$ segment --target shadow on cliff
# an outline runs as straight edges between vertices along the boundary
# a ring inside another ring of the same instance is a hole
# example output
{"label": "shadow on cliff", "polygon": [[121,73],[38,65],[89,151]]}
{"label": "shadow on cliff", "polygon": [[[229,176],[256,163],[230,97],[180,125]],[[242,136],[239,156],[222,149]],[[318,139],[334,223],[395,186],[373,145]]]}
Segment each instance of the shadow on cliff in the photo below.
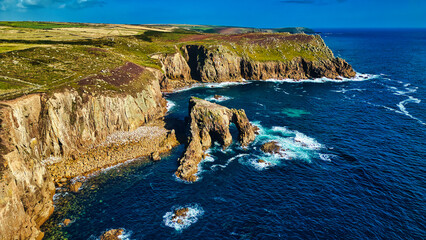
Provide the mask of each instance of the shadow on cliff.
{"label": "shadow on cliff", "polygon": [[188,133],[189,119],[187,116],[184,120],[176,118],[170,116],[166,116],[164,120],[165,124],[165,128],[169,130],[175,130],[176,137],[180,144],[187,144],[188,140]]}

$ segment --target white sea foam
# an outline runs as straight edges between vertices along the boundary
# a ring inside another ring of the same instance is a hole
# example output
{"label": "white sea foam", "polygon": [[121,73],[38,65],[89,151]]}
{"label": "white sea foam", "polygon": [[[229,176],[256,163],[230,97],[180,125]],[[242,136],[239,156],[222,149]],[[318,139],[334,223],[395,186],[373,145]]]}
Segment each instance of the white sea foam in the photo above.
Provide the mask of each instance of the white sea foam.
{"label": "white sea foam", "polygon": [[336,155],[330,154],[326,154],[320,153],[319,155],[320,159],[327,162],[331,162],[332,160],[335,156]]}
{"label": "white sea foam", "polygon": [[308,148],[312,150],[318,150],[323,146],[314,139],[303,134],[304,133],[296,132],[296,136],[294,138],[295,142],[299,144],[303,147]]}
{"label": "white sea foam", "polygon": [[352,78],[347,78],[341,77],[338,79],[332,79],[324,77],[320,78],[312,79],[303,79],[299,80],[291,79],[275,79],[259,80],[261,81],[274,82],[281,83],[279,82],[298,83],[309,82],[314,83],[335,82],[339,83],[341,82],[360,81],[364,81],[374,79],[379,77],[381,75],[356,73],[356,76]]}
{"label": "white sea foam", "polygon": [[[166,226],[173,228],[177,231],[181,231],[193,224],[197,222],[200,217],[204,214],[204,211],[202,207],[197,204],[192,204],[190,205],[173,207],[171,211],[166,213],[163,217],[163,221]],[[174,211],[181,208],[188,208],[189,210],[186,217],[179,217],[178,219],[182,220],[182,223],[178,223],[177,221],[173,221],[172,219],[174,215]]]}
{"label": "white sea foam", "polygon": [[359,88],[349,89],[342,88],[339,90],[330,90],[333,92],[344,93],[352,91],[356,91],[361,92],[367,90],[365,89],[357,89]]}
{"label": "white sea foam", "polygon": [[177,105],[172,101],[168,100],[167,101],[167,110],[168,112]]}
{"label": "white sea foam", "polygon": [[231,97],[225,96],[220,96],[217,98],[214,97],[214,96],[210,96],[205,99],[205,100],[209,101],[220,102],[226,101],[231,99]]}
{"label": "white sea foam", "polygon": [[197,83],[190,85],[192,86],[182,88],[174,90],[173,92],[181,92],[190,90],[196,88],[206,88],[204,87],[213,88],[221,88],[238,85],[242,85],[251,84],[251,81],[247,81],[244,79],[240,80],[242,81],[230,82],[211,83]]}
{"label": "white sea foam", "polygon": [[414,103],[418,104],[422,101],[419,99],[415,98],[411,96],[409,96],[409,98],[398,103],[397,105],[401,112],[405,115],[413,119],[418,121],[420,124],[425,125],[426,125],[426,123],[419,119],[420,118],[415,117],[409,113],[406,109],[405,105],[409,103]]}
{"label": "white sea foam", "polygon": [[[119,168],[120,166],[128,164],[135,161],[139,160],[141,158],[133,158],[135,159],[130,159],[124,162],[118,163],[114,165],[104,168],[89,174],[84,176],[78,176],[70,180],[71,183],[74,183],[78,181],[83,182],[84,182],[91,178],[95,176],[98,176],[99,174],[107,172],[113,169]],[[84,185],[81,187],[84,188]]]}
{"label": "white sea foam", "polygon": [[239,154],[235,156],[228,159],[225,164],[216,164],[211,167],[213,169],[221,168],[225,168],[233,161],[237,159],[239,159],[246,156],[249,156],[249,154]]}
{"label": "white sea foam", "polygon": [[388,80],[395,82],[396,82],[402,85],[403,89],[397,87],[379,83],[381,85],[385,87],[391,91],[394,95],[407,97],[407,99],[405,99],[397,103],[396,105],[398,109],[393,108],[388,106],[378,104],[374,104],[370,102],[365,102],[368,104],[378,107],[382,107],[386,109],[387,110],[392,111],[396,113],[402,114],[414,120],[418,121],[421,125],[426,125],[426,123],[420,119],[414,116],[406,109],[406,105],[410,103],[418,104],[421,103],[421,100],[410,95],[409,94],[417,93],[418,87],[414,86],[410,83],[407,83],[400,81],[389,79]]}
{"label": "white sea foam", "polygon": [[[313,138],[295,130],[291,130],[284,126],[275,126],[271,128],[265,128],[258,122],[251,123],[259,128],[259,134],[251,146],[253,153],[247,156],[242,156],[237,160],[242,164],[247,164],[252,166],[258,170],[264,170],[275,166],[282,165],[285,161],[292,160],[303,160],[309,162],[316,157],[318,157],[318,151],[324,146]],[[274,140],[281,148],[281,152],[275,154],[265,153],[259,150],[261,145]]]}
{"label": "white sea foam", "polygon": [[[53,198],[53,202],[56,203],[59,199],[64,197],[70,193],[67,192],[58,192],[54,194]],[[56,190],[58,190],[57,188]]]}

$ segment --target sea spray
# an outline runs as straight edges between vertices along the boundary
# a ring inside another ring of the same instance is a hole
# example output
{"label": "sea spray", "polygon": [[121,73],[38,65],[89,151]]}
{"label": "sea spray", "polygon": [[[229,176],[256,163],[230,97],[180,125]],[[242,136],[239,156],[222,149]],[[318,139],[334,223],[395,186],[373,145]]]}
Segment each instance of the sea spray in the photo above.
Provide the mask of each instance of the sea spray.
{"label": "sea spray", "polygon": [[[163,217],[163,221],[166,226],[173,228],[177,231],[181,231],[187,228],[198,221],[199,218],[204,214],[204,210],[203,209],[200,205],[196,204],[188,204],[190,205],[180,206],[176,206],[172,207],[171,211],[167,212]],[[180,223],[177,221],[173,221],[173,219],[175,211],[183,208],[188,208],[188,211],[184,217],[179,217]]]}

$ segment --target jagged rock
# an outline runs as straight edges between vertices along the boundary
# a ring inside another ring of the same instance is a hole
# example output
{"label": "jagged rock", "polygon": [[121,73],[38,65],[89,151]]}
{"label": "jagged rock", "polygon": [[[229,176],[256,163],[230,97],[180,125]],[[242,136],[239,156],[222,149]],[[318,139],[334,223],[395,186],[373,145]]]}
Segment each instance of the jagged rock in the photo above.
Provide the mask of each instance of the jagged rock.
{"label": "jagged rock", "polygon": [[151,160],[154,161],[160,161],[161,159],[161,158],[158,151],[156,151],[152,153],[151,156]]}
{"label": "jagged rock", "polygon": [[124,231],[124,229],[114,229],[107,231],[103,234],[100,236],[100,240],[117,240],[121,239],[121,237]]}
{"label": "jagged rock", "polygon": [[183,220],[181,219],[187,217],[189,210],[189,208],[179,208],[174,211],[173,216],[171,220],[174,222],[176,222],[180,224],[183,224]]}
{"label": "jagged rock", "polygon": [[163,64],[162,70],[166,73],[166,77],[172,80],[176,79],[183,80],[187,80],[191,79],[190,70],[190,69],[186,61],[180,53],[179,52],[179,51],[173,54],[167,54],[163,56],[160,56],[160,60]]}
{"label": "jagged rock", "polygon": [[70,189],[71,191],[76,193],[77,192],[78,192],[80,187],[82,186],[82,182],[77,181],[73,183],[72,183],[70,187]]}
{"label": "jagged rock", "polygon": [[246,116],[244,110],[229,109],[223,106],[198,98],[192,97],[189,102],[190,116],[190,138],[189,143],[183,157],[179,160],[180,166],[176,172],[176,176],[186,181],[192,182],[197,180],[198,165],[204,156],[204,151],[210,147],[213,141],[217,141],[225,148],[229,146],[232,142],[232,137],[229,128],[231,122],[235,124],[239,132],[239,141],[242,146],[246,146],[255,139],[253,128]]}
{"label": "jagged rock", "polygon": [[276,141],[272,141],[267,143],[266,143],[261,146],[261,150],[266,153],[277,154],[275,153],[280,153],[281,149],[281,148]]}
{"label": "jagged rock", "polygon": [[217,100],[222,98],[224,96],[218,95],[214,95],[214,98]]}
{"label": "jagged rock", "polygon": [[[8,101],[2,101],[0,105],[0,220],[0,239],[41,239],[44,235],[39,229],[52,213],[54,208],[52,199],[55,192],[54,182],[58,183],[61,178],[70,178],[80,175],[136,157],[147,156],[155,150],[165,152],[177,144],[176,136],[165,129],[162,124],[154,124],[155,119],[161,119],[166,112],[166,101],[162,96],[158,79],[144,82],[144,90],[130,94],[100,94],[67,90],[46,94],[32,94]],[[107,141],[110,136],[119,131],[125,138],[118,138],[118,143]],[[148,123],[154,126],[146,126]]]}
{"label": "jagged rock", "polygon": [[254,125],[253,128],[254,131],[256,135],[259,135],[260,133],[260,128],[259,127]]}
{"label": "jagged rock", "polygon": [[331,51],[319,36],[310,36],[318,46],[309,50],[316,52],[321,52],[323,57],[314,60],[297,57],[283,61],[257,61],[245,56],[241,56],[220,44],[208,47],[201,45],[186,45],[182,46],[181,50],[172,55],[168,54],[160,58],[165,74],[171,79],[185,80],[189,84],[194,83],[187,80],[191,79],[202,82],[240,81],[242,79],[258,80],[275,79],[292,79],[296,80],[325,77],[333,79],[338,79],[342,77],[349,78],[353,77],[357,74],[346,61],[340,58],[335,58]]}

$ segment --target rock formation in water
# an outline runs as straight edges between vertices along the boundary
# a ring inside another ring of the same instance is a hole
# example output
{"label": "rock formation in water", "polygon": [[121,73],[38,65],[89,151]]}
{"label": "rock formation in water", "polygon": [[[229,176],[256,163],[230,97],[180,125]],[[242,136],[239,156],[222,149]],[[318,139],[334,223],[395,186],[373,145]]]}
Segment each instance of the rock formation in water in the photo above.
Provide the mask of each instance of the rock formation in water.
{"label": "rock formation in water", "polygon": [[[21,75],[31,80],[34,76],[47,81],[60,82],[57,78],[64,69],[53,67],[46,71],[42,68],[34,68],[33,61],[26,61],[32,57],[36,58],[42,55],[51,61],[64,55],[69,57],[51,63],[69,66],[76,78],[61,87],[49,89],[44,93],[36,93],[0,103],[0,235],[2,239],[42,239],[43,233],[38,229],[53,211],[52,197],[55,191],[55,183],[59,186],[66,185],[71,178],[113,165],[125,160],[141,156],[150,156],[152,160],[160,160],[160,153],[170,150],[177,142],[174,132],[166,130],[161,119],[166,112],[166,102],[160,90],[167,91],[201,82],[239,81],[243,78],[255,80],[292,78],[297,79],[324,77],[337,79],[341,77],[354,77],[355,73],[350,65],[340,58],[336,58],[319,36],[300,34],[259,34],[203,35],[196,34],[173,44],[169,41],[150,43],[159,45],[147,50],[156,50],[158,46],[167,47],[167,53],[151,52],[143,62],[151,63],[150,57],[161,65],[162,71],[149,67],[143,67],[127,60],[140,58],[139,47],[145,47],[146,41],[138,47],[130,47],[137,43],[135,39],[110,40],[111,45],[128,46],[133,57],[124,57],[111,69],[100,68],[98,73],[94,73],[96,64],[90,68],[80,62],[81,70],[74,72],[75,59],[82,55],[105,67],[123,53],[113,53],[114,49],[88,48],[86,54],[70,46],[64,47],[67,51],[61,52],[57,49],[34,48],[34,52],[20,51],[23,55],[20,59],[17,54],[8,54],[9,67],[25,67],[26,71],[15,70],[10,72],[39,73],[33,69],[43,70],[43,74]],[[234,122],[239,131],[239,142],[244,146],[254,140],[256,130],[249,122],[243,110],[230,109],[199,99],[191,98],[190,103],[191,121],[190,142],[175,175],[187,181],[195,181],[199,163],[205,155],[204,151],[211,145],[212,141],[219,141],[225,148],[231,144],[232,138],[229,132],[229,123]],[[82,183],[73,184],[71,189],[77,192]],[[119,44],[120,40],[128,44]],[[44,90],[36,88],[35,92]],[[25,93],[19,89],[18,94]]]}
{"label": "rock formation in water", "polygon": [[108,231],[107,231],[102,235],[100,236],[100,240],[120,240],[123,234],[124,230],[125,229],[113,229]]}
{"label": "rock formation in water", "polygon": [[189,102],[190,122],[190,132],[189,143],[183,157],[179,161],[180,166],[178,168],[176,172],[176,176],[186,181],[193,182],[197,180],[198,166],[202,159],[205,151],[210,147],[213,141],[218,141],[226,149],[232,142],[232,137],[229,128],[231,122],[235,124],[239,132],[238,138],[241,145],[246,146],[255,139],[255,135],[254,130],[245,113],[244,110],[230,109],[220,105],[198,98],[192,97]]}
{"label": "rock formation in water", "polygon": [[261,150],[266,153],[275,154],[280,153],[281,149],[281,148],[276,141],[271,141],[266,143],[261,146]]}
{"label": "rock formation in water", "polygon": [[171,221],[175,222],[179,224],[184,224],[184,222],[183,220],[188,217],[189,208],[179,208],[174,211]]}

